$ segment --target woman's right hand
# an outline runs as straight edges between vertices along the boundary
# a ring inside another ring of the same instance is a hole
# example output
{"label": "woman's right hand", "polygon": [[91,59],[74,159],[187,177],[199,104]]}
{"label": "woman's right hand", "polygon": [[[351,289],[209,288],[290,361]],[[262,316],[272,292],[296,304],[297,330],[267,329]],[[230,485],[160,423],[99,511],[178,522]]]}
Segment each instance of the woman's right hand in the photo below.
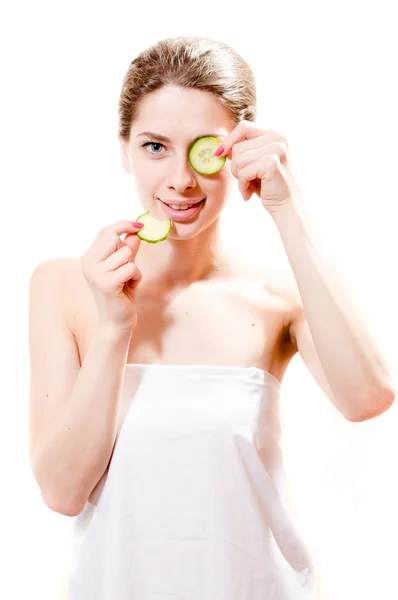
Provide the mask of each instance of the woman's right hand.
{"label": "woman's right hand", "polygon": [[[139,248],[141,240],[136,234],[140,229],[135,223],[124,219],[102,229],[81,259],[82,272],[91,290],[97,305],[99,323],[112,329],[120,331],[133,330],[137,323],[137,314],[135,296],[136,290],[142,278],[142,274],[134,262]],[[123,242],[119,236],[125,233],[127,234]]]}

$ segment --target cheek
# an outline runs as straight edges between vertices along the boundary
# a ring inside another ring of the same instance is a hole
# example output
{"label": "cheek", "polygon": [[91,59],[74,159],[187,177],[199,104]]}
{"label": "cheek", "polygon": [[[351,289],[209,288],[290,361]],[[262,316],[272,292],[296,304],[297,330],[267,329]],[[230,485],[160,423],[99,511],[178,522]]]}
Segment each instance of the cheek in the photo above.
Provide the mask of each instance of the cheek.
{"label": "cheek", "polygon": [[222,170],[218,173],[220,185],[221,184],[225,186],[228,186],[230,183],[234,178],[232,174],[231,167],[231,163],[232,162],[228,161],[227,162]]}
{"label": "cheek", "polygon": [[229,164],[223,170],[219,172],[217,176],[208,180],[208,184],[207,187],[210,191],[214,192],[221,191],[226,192],[231,190],[234,178],[231,172]]}
{"label": "cheek", "polygon": [[137,185],[141,188],[143,187],[152,189],[155,188],[162,178],[161,170],[158,168],[156,168],[156,161],[146,161],[136,161],[133,174]]}

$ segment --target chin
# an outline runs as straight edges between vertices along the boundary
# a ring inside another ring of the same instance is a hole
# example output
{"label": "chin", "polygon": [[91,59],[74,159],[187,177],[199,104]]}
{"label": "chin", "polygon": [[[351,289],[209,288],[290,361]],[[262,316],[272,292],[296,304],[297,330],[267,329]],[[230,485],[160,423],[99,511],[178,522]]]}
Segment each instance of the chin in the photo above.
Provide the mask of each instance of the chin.
{"label": "chin", "polygon": [[207,227],[199,227],[195,224],[188,225],[183,223],[173,223],[172,229],[167,239],[178,240],[186,240],[194,238],[202,232]]}

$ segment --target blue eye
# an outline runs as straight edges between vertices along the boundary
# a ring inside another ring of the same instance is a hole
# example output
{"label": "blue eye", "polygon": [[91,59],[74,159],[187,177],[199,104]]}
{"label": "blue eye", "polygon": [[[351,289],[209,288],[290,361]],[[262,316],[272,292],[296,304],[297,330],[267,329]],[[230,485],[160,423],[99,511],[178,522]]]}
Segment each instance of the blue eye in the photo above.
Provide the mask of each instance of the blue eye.
{"label": "blue eye", "polygon": [[152,146],[153,150],[156,146],[158,149],[157,151],[156,149],[150,153],[157,154],[158,154],[160,149],[165,147],[164,146],[164,145],[158,142],[149,141],[142,144],[142,147]]}

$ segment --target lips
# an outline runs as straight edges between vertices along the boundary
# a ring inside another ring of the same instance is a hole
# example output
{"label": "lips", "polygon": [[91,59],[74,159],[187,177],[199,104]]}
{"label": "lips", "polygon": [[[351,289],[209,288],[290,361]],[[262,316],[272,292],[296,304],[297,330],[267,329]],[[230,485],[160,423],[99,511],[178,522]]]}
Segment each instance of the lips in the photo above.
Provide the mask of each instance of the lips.
{"label": "lips", "polygon": [[194,205],[198,204],[203,201],[203,199],[193,200],[189,200],[189,202],[188,199],[185,201],[177,200],[175,201],[171,200],[167,202],[165,201],[161,201],[165,204],[166,204],[171,207],[170,205],[179,206]]}
{"label": "lips", "polygon": [[[197,214],[201,209],[205,203],[205,199],[203,199],[190,208],[185,210],[180,210],[174,209],[170,207],[163,201],[159,200],[165,213],[175,222],[183,222],[188,220]],[[185,205],[180,202],[175,204]],[[187,205],[193,202],[186,202]]]}

